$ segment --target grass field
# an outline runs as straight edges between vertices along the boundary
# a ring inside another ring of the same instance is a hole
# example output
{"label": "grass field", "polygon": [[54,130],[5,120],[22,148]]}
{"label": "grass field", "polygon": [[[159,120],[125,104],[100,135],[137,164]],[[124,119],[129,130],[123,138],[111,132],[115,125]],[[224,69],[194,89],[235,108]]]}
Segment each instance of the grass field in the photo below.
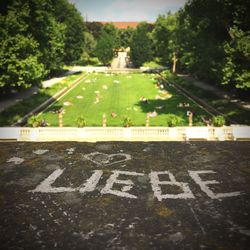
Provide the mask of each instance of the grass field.
{"label": "grass field", "polygon": [[[180,94],[173,88],[169,86],[164,90],[156,87],[155,74],[112,74],[92,73],[76,87],[58,101],[52,105],[38,117],[45,120],[51,126],[58,126],[58,115],[56,111],[63,107],[65,111],[63,118],[63,126],[77,126],[76,119],[82,115],[86,121],[86,126],[102,126],[102,116],[105,112],[107,119],[107,126],[123,126],[124,117],[128,117],[131,119],[133,126],[145,126],[146,117],[147,113],[156,111],[158,116],[150,118],[150,126],[166,126],[166,114],[171,113],[179,116],[182,120],[178,125],[188,125],[188,119],[185,113],[189,110],[194,111],[194,125],[202,125],[201,116],[210,117],[207,113],[190,100]],[[190,107],[178,107],[179,103],[189,103]],[[148,100],[148,103],[142,102],[139,98],[144,97]],[[115,117],[110,116],[113,111]]]}

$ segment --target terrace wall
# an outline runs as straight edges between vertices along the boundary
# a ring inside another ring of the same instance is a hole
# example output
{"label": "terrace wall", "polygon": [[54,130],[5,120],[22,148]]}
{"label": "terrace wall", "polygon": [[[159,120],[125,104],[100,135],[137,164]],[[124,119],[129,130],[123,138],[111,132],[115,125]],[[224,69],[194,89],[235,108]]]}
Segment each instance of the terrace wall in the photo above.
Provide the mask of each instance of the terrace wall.
{"label": "terrace wall", "polygon": [[177,141],[200,140],[216,141],[237,140],[250,140],[250,126],[225,126],[223,127],[146,127],[131,127],[127,128],[119,127],[86,127],[82,128],[70,127],[65,127],[61,128],[55,127],[41,127],[37,128],[21,127],[12,127],[0,128],[0,140],[4,141],[8,140],[25,141],[84,141],[88,142],[99,141]]}

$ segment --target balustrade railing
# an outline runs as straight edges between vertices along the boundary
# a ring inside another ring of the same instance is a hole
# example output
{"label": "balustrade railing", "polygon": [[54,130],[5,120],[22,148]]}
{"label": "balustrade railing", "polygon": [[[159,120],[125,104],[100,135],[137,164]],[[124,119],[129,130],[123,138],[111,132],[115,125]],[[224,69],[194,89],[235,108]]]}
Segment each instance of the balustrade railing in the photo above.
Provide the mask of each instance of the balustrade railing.
{"label": "balustrade railing", "polygon": [[82,128],[70,127],[65,127],[61,128],[57,127],[41,127],[37,128],[21,127],[4,127],[0,128],[0,140],[34,141],[109,141],[113,140],[128,141],[173,141],[196,140],[220,141],[231,140],[250,140],[250,126],[227,126],[222,127],[130,127],[126,128],[122,127],[86,127]]}

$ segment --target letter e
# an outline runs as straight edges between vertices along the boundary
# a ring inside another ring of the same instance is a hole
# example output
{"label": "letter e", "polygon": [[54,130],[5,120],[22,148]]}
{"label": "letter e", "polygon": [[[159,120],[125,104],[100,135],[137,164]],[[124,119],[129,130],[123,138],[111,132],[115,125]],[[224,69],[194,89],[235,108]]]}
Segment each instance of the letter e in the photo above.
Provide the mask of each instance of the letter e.
{"label": "letter e", "polygon": [[[161,171],[157,172],[152,172],[149,174],[150,180],[155,197],[160,201],[162,201],[162,199],[182,199],[195,198],[189,187],[187,183],[179,182],[178,183],[173,175],[173,174],[168,171]],[[182,189],[183,193],[175,194],[162,194],[162,191],[160,185],[164,185],[177,186]],[[160,181],[159,179],[159,175],[168,175],[170,180],[171,181]]]}
{"label": "letter e", "polygon": [[192,179],[200,186],[201,190],[207,194],[211,199],[218,199],[228,197],[238,196],[242,194],[242,192],[221,193],[215,193],[207,186],[213,184],[218,184],[219,182],[215,180],[205,181],[202,180],[199,175],[202,174],[206,174],[217,173],[211,170],[207,170],[205,171],[188,171]]}

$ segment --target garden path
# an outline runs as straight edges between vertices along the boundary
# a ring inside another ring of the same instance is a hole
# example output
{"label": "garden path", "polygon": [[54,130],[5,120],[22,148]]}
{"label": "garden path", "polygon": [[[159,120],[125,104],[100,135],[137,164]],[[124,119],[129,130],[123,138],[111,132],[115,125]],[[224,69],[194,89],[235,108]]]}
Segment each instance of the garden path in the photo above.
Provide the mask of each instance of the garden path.
{"label": "garden path", "polygon": [[111,66],[111,68],[114,68],[112,69],[117,68],[122,69],[127,67],[127,52],[118,52],[118,56],[113,59]]}

